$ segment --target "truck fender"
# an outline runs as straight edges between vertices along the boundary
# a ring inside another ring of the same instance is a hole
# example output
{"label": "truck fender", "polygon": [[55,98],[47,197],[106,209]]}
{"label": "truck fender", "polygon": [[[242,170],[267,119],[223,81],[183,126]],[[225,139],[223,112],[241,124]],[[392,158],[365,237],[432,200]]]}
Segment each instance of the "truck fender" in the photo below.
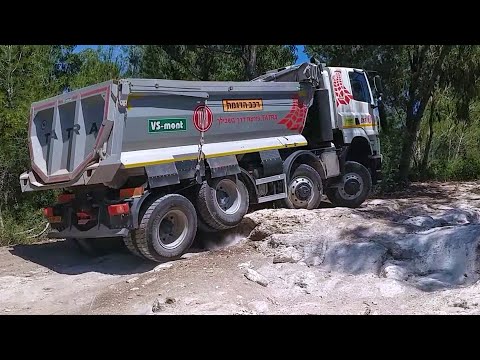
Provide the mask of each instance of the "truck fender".
{"label": "truck fender", "polygon": [[357,138],[362,138],[366,140],[370,147],[370,141],[365,129],[361,128],[350,128],[348,129],[344,129],[343,128],[342,133],[344,140],[344,144],[349,145]]}
{"label": "truck fender", "polygon": [[258,196],[257,187],[256,187],[254,178],[244,169],[240,167],[240,173],[237,175],[242,182],[243,180],[243,182],[247,188],[249,194],[249,198],[250,204],[254,204],[258,203]]}
{"label": "truck fender", "polygon": [[359,135],[352,139],[351,143],[347,144],[348,147],[345,159],[345,161],[354,161],[360,163],[369,169],[370,158],[373,152],[369,139],[365,136]]}
{"label": "truck fender", "polygon": [[313,167],[320,175],[322,179],[326,179],[326,172],[323,164],[316,155],[311,152],[307,150],[299,150],[289,155],[283,164],[284,173],[286,174],[286,180],[288,185],[290,180],[291,172],[293,165],[298,159],[302,164],[306,164]]}
{"label": "truck fender", "polygon": [[133,229],[137,229],[139,226],[139,215],[141,207],[144,202],[151,194],[151,192],[147,190],[144,193],[141,197],[135,198],[134,197],[133,202],[130,208],[130,213],[131,211]]}

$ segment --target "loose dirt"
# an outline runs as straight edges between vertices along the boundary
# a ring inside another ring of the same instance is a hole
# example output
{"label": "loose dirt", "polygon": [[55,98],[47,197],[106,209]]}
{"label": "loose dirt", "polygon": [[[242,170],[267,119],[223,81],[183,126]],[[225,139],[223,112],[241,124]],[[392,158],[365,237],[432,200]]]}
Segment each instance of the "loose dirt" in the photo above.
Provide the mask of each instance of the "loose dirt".
{"label": "loose dirt", "polygon": [[358,209],[333,208],[325,201],[320,209],[312,211],[279,209],[262,209],[249,214],[238,228],[227,234],[199,236],[193,249],[179,260],[159,264],[142,261],[129,254],[120,244],[113,244],[112,252],[103,257],[87,257],[66,241],[54,241],[0,248],[0,314],[321,314],[480,314],[480,293],[478,248],[480,240],[480,182],[462,183],[417,183],[407,190],[381,198],[372,198]]}

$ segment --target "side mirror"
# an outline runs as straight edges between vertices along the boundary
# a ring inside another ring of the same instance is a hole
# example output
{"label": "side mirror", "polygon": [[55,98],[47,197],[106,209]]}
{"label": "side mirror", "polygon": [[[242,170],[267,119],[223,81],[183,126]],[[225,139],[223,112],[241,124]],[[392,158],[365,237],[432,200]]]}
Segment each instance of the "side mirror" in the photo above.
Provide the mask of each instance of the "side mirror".
{"label": "side mirror", "polygon": [[374,86],[377,93],[377,94],[381,96],[383,93],[383,86],[381,78],[379,75],[375,75],[373,79],[374,81]]}

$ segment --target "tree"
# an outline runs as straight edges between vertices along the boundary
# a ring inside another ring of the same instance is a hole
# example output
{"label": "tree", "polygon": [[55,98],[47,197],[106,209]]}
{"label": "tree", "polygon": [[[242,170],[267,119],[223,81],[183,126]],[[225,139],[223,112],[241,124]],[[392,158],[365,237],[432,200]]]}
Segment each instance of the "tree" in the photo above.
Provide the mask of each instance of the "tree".
{"label": "tree", "polygon": [[[268,70],[293,64],[296,60],[295,47],[280,45],[148,45],[141,48],[142,57],[138,62],[138,57],[130,55],[130,62],[134,68],[134,63],[139,62],[139,76],[146,77],[205,81],[216,80],[233,81],[250,80]],[[129,49],[129,55],[141,52]]]}
{"label": "tree", "polygon": [[359,46],[306,46],[305,48],[308,54],[318,56],[324,60],[329,60],[341,66],[351,66],[377,70],[385,80],[387,97],[386,101],[392,111],[403,114],[403,120],[401,124],[404,130],[399,165],[398,180],[403,183],[407,181],[411,165],[414,147],[416,142],[421,121],[430,98],[435,87],[452,80],[442,75],[444,70],[450,65],[450,69],[457,68],[450,60],[454,46],[448,45],[423,45],[391,46],[373,45]]}
{"label": "tree", "polygon": [[68,74],[68,80],[66,81],[64,90],[71,90],[76,89],[113,79],[119,79],[121,72],[122,64],[120,59],[115,56],[113,47],[99,47],[97,50],[87,49],[79,53],[69,55],[68,61],[71,69]]}
{"label": "tree", "polygon": [[119,67],[113,59],[113,49],[87,50],[77,54],[73,52],[75,46],[47,45],[6,45],[0,47],[0,239],[12,237],[15,230],[26,218],[31,225],[35,220],[35,216],[39,215],[38,209],[40,204],[44,203],[51,197],[51,192],[38,192],[26,194],[21,193],[18,177],[21,173],[29,168],[29,157],[27,140],[29,112],[32,102],[50,97],[71,89],[89,85],[112,78],[119,77]]}
{"label": "tree", "polygon": [[[2,237],[6,227],[5,223],[6,219],[14,215],[21,216],[22,212],[15,212],[15,209],[22,205],[19,201],[22,197],[18,183],[18,177],[22,171],[28,168],[29,159],[27,141],[27,128],[30,103],[55,94],[61,89],[62,84],[65,79],[63,75],[65,70],[62,66],[62,62],[73,48],[66,46],[10,45],[0,46],[0,200],[0,237]],[[38,194],[36,198],[40,198],[46,194]]]}

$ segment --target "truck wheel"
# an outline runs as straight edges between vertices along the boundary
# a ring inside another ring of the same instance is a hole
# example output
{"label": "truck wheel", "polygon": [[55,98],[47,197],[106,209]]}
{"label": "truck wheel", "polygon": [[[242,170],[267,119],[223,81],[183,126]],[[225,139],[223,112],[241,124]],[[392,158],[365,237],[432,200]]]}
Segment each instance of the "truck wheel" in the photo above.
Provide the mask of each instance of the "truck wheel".
{"label": "truck wheel", "polygon": [[131,231],[128,236],[124,237],[123,241],[128,250],[134,255],[143,259],[147,258],[146,257],[142,255],[138,247],[135,236],[135,232]]}
{"label": "truck wheel", "polygon": [[211,185],[205,181],[200,188],[197,199],[197,208],[199,213],[199,217],[211,228],[217,230],[225,230],[234,227],[240,223],[248,210],[249,204],[249,197],[247,189],[243,182],[239,179],[233,180],[229,178],[218,178],[212,180]]}
{"label": "truck wheel", "polygon": [[323,189],[321,176],[315,169],[308,165],[302,164],[295,169],[287,188],[287,197],[281,203],[286,207],[292,209],[305,209],[309,210],[318,208],[321,202]]}
{"label": "truck wheel", "polygon": [[370,173],[366,167],[359,163],[350,161],[345,163],[345,173],[343,176],[341,185],[336,188],[331,188],[327,189],[326,194],[328,198],[334,206],[354,208],[359,207],[367,198],[372,188],[372,182]]}
{"label": "truck wheel", "polygon": [[158,199],[151,204],[143,216],[139,227],[134,234],[137,243],[138,249],[142,255],[151,260],[160,262],[170,258],[175,258],[181,255],[190,248],[194,240],[197,229],[197,215],[194,207],[190,201],[182,195],[174,194],[169,194]]}

